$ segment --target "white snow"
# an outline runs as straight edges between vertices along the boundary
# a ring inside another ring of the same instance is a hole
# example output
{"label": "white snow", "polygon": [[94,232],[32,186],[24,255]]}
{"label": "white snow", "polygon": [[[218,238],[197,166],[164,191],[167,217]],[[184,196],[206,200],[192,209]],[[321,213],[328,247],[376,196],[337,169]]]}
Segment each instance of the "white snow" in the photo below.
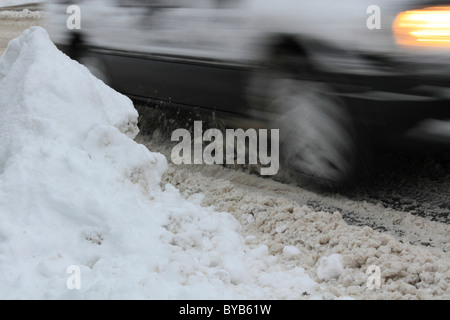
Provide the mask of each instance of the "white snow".
{"label": "white snow", "polygon": [[[278,258],[269,254],[267,246],[262,244],[254,249],[249,248],[241,234],[241,226],[231,214],[200,206],[202,194],[185,200],[174,186],[162,183],[161,178],[167,167],[167,161],[161,154],[152,152],[133,140],[138,132],[136,123],[138,115],[131,101],[92,76],[87,69],[58,51],[43,28],[33,27],[11,42],[0,60],[0,242],[0,299],[203,299],[282,299],[301,298],[304,292],[314,294],[316,283],[298,266],[287,268],[278,263]],[[66,272],[71,265],[80,269],[80,290],[71,290],[66,285],[73,275]]]}
{"label": "white snow", "polygon": [[343,263],[343,257],[339,254],[333,254],[327,257],[322,257],[319,262],[319,266],[317,270],[317,274],[319,279],[326,280],[337,278],[342,274],[344,270]]}
{"label": "white snow", "polygon": [[296,257],[301,255],[301,252],[297,247],[293,246],[287,246],[283,248],[283,252],[284,256],[288,259],[292,259],[296,258]]}

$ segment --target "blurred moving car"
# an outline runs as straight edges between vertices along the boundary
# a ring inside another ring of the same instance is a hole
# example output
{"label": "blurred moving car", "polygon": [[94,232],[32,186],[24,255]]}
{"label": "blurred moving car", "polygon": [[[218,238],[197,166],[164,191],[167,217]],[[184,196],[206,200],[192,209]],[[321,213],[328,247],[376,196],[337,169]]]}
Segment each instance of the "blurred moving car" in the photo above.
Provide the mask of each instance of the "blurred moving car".
{"label": "blurred moving car", "polygon": [[[78,1],[52,0],[47,5],[48,29],[53,40],[68,55],[84,64],[97,76],[119,91],[137,100],[152,101],[167,107],[197,108],[222,115],[238,128],[280,128],[280,152],[282,162],[323,186],[339,187],[351,183],[364,165],[366,151],[376,143],[384,143],[414,133],[423,140],[426,127],[437,121],[439,128],[428,132],[438,142],[448,142],[450,111],[450,1],[378,0],[375,7],[372,0],[323,0],[309,1],[287,0],[92,0]],[[66,8],[76,3],[80,10],[80,29],[69,29],[66,24],[72,13]]]}

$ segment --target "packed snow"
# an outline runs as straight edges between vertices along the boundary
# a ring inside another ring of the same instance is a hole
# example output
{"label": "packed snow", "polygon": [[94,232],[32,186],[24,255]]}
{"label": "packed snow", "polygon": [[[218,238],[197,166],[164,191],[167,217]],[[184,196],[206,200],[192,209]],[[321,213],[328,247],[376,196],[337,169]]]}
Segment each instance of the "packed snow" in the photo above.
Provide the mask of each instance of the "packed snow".
{"label": "packed snow", "polygon": [[[33,26],[11,42],[0,60],[0,133],[2,141],[0,148],[0,298],[5,299],[117,299],[235,299],[298,298],[315,293],[316,283],[302,268],[295,266],[287,269],[262,245],[251,248],[245,244],[240,224],[231,214],[201,206],[201,194],[186,200],[174,186],[161,180],[167,168],[165,156],[150,151],[133,140],[139,131],[136,124],[138,115],[131,101],[92,76],[87,69],[58,51],[43,28]],[[79,290],[68,285],[70,270],[80,270]]]}

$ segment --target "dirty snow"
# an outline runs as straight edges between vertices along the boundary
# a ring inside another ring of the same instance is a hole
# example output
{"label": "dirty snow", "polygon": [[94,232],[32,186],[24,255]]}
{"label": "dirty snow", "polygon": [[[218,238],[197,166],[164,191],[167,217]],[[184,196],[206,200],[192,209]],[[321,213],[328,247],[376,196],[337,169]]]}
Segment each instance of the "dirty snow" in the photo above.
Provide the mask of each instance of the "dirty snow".
{"label": "dirty snow", "polygon": [[[163,181],[174,185],[186,197],[202,193],[202,205],[231,213],[241,223],[246,242],[249,247],[267,246],[268,253],[280,259],[286,268],[300,265],[318,284],[316,291],[321,299],[341,299],[349,297],[357,299],[450,299],[450,293],[450,226],[434,222],[403,212],[398,212],[365,202],[356,202],[339,195],[324,196],[290,185],[252,175],[240,170],[234,170],[220,166],[176,166],[169,163],[169,168],[163,176]],[[402,230],[402,236],[377,231],[367,226],[349,225],[342,217],[341,212],[316,211],[304,203],[314,202],[319,200],[329,205],[356,210],[362,219],[382,221],[387,225],[391,222],[398,230]],[[139,135],[136,140],[170,157],[171,144],[161,140],[161,133],[157,130],[151,135]],[[368,286],[369,272],[374,267],[378,267],[381,273],[381,289],[373,290]],[[429,239],[436,247],[409,244],[417,239]],[[311,295],[310,299],[315,299],[318,295]]]}
{"label": "dirty snow", "polygon": [[16,11],[10,10],[0,11],[0,18],[3,19],[16,19],[16,23],[18,22],[17,19],[42,19],[44,14],[40,11],[31,11],[27,9],[24,9],[20,11]]}

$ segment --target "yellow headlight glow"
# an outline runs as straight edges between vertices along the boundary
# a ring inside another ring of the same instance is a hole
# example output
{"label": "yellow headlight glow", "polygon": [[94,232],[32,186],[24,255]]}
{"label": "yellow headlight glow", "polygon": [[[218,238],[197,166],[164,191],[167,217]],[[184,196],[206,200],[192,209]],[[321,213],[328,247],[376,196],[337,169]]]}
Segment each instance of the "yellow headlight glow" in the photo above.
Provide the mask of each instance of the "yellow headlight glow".
{"label": "yellow headlight glow", "polygon": [[397,43],[401,45],[410,46],[450,47],[450,6],[444,6],[440,7],[431,7],[420,10],[406,11],[399,14],[394,23],[393,28]]}

